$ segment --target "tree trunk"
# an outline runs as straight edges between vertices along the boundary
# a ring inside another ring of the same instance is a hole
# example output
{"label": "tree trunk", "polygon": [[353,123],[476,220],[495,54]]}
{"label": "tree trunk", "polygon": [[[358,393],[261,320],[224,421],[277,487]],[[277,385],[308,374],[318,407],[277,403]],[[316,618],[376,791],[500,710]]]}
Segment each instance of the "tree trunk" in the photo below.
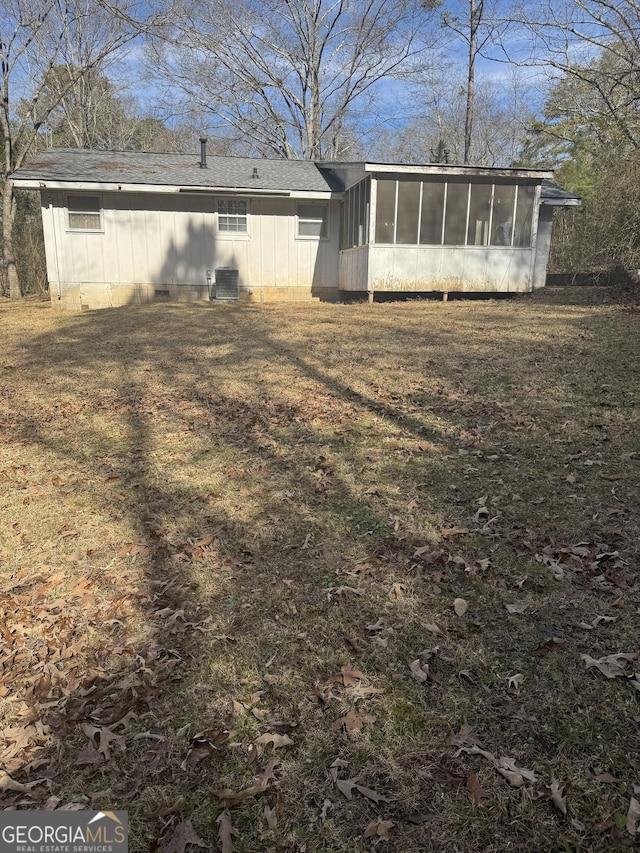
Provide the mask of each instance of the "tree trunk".
{"label": "tree trunk", "polygon": [[470,26],[467,90],[466,95],[465,128],[464,141],[464,165],[469,163],[471,150],[474,103],[475,63],[477,44],[477,19],[476,0],[469,0]]}
{"label": "tree trunk", "polygon": [[11,299],[20,299],[22,295],[16,263],[13,245],[13,229],[15,218],[15,199],[13,189],[13,181],[9,178],[5,178],[2,187],[3,210],[2,219],[2,261],[9,287],[9,294]]}

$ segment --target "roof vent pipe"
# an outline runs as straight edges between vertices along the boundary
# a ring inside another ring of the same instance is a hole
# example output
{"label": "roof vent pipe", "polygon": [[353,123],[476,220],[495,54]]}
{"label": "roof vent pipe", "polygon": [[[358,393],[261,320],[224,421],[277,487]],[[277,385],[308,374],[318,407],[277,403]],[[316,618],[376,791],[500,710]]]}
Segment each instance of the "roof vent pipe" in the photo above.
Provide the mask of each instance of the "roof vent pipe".
{"label": "roof vent pipe", "polygon": [[252,176],[253,179],[258,179],[259,177],[258,169],[257,167],[253,167],[253,171]]}
{"label": "roof vent pipe", "polygon": [[200,162],[199,164],[200,168],[207,168],[206,157],[207,159],[207,153],[206,149],[207,143],[207,136],[203,136],[198,140],[200,141],[201,153]]}

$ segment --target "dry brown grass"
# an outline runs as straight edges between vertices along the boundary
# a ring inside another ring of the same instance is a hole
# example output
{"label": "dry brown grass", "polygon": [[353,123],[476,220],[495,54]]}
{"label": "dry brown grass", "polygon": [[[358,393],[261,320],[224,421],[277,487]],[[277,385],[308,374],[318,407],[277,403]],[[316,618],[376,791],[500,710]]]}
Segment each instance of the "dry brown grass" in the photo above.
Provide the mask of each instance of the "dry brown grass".
{"label": "dry brown grass", "polygon": [[[132,852],[161,849],[180,820],[189,819],[210,848],[219,849],[217,818],[229,804],[237,851],[429,851],[602,851],[634,849],[626,814],[640,784],[638,695],[629,676],[640,667],[631,659],[622,677],[608,678],[579,657],[638,652],[639,315],[608,305],[546,303],[540,297],[510,302],[328,306],[161,305],[60,317],[43,304],[0,305],[0,600],[2,745],[6,770],[22,790],[4,790],[5,808],[86,802],[87,807],[129,810]],[[537,776],[514,788],[482,754],[473,754],[474,743]],[[341,793],[334,780],[353,779],[385,800]],[[363,835],[377,818],[394,822],[387,841]],[[256,783],[264,792],[235,804],[227,791],[239,792]],[[255,744],[261,734],[287,735],[294,745]],[[414,660],[428,665],[429,679],[420,684],[409,670]],[[564,789],[567,816],[552,804],[552,784]],[[456,597],[469,604],[464,616],[453,612]],[[350,732],[333,724],[347,714]]]}

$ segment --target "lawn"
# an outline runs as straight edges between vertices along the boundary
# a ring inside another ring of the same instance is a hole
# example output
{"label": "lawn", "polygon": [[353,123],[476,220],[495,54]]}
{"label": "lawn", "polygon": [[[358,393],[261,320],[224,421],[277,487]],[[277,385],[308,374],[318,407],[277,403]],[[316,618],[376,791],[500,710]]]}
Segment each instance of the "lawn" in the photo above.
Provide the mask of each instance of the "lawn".
{"label": "lawn", "polygon": [[44,303],[0,304],[0,735],[2,808],[79,808],[128,810],[131,851],[335,852],[384,851],[622,851],[636,849],[640,819],[639,351],[640,313],[624,307],[537,296],[510,301],[347,305],[156,305],[61,316]]}

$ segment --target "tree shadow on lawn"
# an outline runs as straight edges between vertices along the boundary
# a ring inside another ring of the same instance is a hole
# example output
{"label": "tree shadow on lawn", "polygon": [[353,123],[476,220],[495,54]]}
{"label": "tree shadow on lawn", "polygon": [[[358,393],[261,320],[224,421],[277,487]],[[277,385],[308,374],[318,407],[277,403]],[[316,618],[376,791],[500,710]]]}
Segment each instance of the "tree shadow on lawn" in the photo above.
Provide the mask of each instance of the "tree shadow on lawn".
{"label": "tree shadow on lawn", "polygon": [[[262,804],[249,797],[233,815],[247,849],[366,849],[361,832],[379,813],[399,824],[391,850],[435,849],[470,819],[465,764],[445,742],[472,711],[491,748],[519,749],[521,759],[551,761],[557,746],[552,730],[513,721],[513,698],[489,671],[514,652],[518,664],[530,637],[514,624],[506,641],[491,613],[511,588],[505,580],[535,521],[510,506],[510,536],[503,544],[491,530],[478,533],[471,545],[441,539],[442,526],[465,522],[473,529],[490,440],[477,425],[476,401],[456,396],[445,373],[434,387],[419,376],[408,391],[385,381],[372,397],[356,363],[349,378],[340,376],[327,351],[288,328],[272,326],[277,313],[226,305],[225,310],[165,307],[78,315],[24,347],[25,376],[47,384],[47,399],[27,412],[18,398],[11,440],[60,463],[66,496],[65,523],[76,529],[88,507],[104,530],[102,546],[89,548],[71,568],[75,583],[84,577],[98,593],[95,613],[70,608],[88,645],[76,656],[58,659],[52,642],[42,670],[20,696],[30,707],[33,742],[46,741],[47,763],[31,771],[51,781],[34,789],[28,803],[87,794],[92,808],[129,808],[136,851],[152,847],[184,813],[207,840],[216,837],[216,820],[225,801],[213,792],[245,789],[279,757],[264,795],[278,816],[278,829],[270,829]],[[535,815],[500,788],[488,809],[473,815],[476,844],[486,845],[504,808],[517,809],[507,833],[522,842]],[[410,678],[408,665],[430,639],[423,624],[438,622],[452,657],[432,662],[437,679],[422,687]],[[391,339],[380,353],[380,370],[398,368],[403,351],[429,361],[439,337],[431,329],[428,343]],[[334,786],[330,766],[339,757],[334,774],[354,778],[392,801],[381,806],[361,797],[348,803]],[[511,465],[510,484],[520,475],[510,460],[532,440],[525,423],[493,466]],[[474,623],[442,612],[457,594],[479,601]],[[331,726],[350,711],[377,718],[351,733]],[[290,736],[294,746],[276,750],[256,742],[260,734]],[[479,702],[477,685],[457,673],[470,667],[486,687]],[[468,357],[445,335],[449,359]],[[4,793],[8,804],[25,804],[24,792]],[[74,404],[71,421],[59,435],[66,406]],[[331,801],[331,817],[319,824],[325,800]],[[339,675],[342,666],[362,672],[362,678]],[[487,558],[495,566],[481,571],[474,558]],[[385,690],[384,694],[353,692],[363,686]],[[53,618],[62,618],[65,610],[53,601]],[[134,588],[117,589],[119,574]]]}

